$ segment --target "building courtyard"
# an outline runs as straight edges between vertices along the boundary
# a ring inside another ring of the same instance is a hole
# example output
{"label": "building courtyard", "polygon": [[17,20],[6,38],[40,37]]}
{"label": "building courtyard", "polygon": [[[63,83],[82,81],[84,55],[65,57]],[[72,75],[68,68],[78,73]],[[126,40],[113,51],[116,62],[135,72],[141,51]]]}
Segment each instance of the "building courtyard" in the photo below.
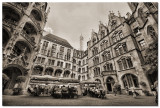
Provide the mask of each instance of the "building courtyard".
{"label": "building courtyard", "polygon": [[[109,3],[63,3],[31,2],[3,2],[2,5],[3,22],[2,27],[3,43],[2,47],[3,53],[2,77],[3,81],[2,83],[3,103],[4,106],[105,106],[156,106],[155,100],[155,96],[158,86],[158,6],[158,2],[144,2]],[[78,96],[78,99],[57,99],[47,96],[38,96],[42,94],[52,94],[61,93],[61,95],[68,95],[72,98],[71,94]],[[92,27],[92,23],[89,28],[86,21],[92,20],[91,15],[93,15],[94,22],[100,22],[95,26],[93,26],[97,30],[91,29],[90,34],[84,35],[79,32],[85,32]],[[84,97],[85,91],[98,97],[107,95],[107,99],[102,99],[85,96]],[[51,25],[62,26],[61,28],[55,28],[55,32],[47,31],[45,29]],[[94,15],[91,11],[95,12],[107,20],[100,21],[100,17]],[[128,12],[124,14],[123,10],[119,11],[123,6],[127,6]],[[108,9],[109,5],[115,5],[111,8],[117,7],[115,12]],[[67,9],[66,13],[69,17],[63,15],[63,9]],[[73,13],[74,16],[72,18],[75,23],[69,22]],[[73,12],[77,9],[81,10],[77,17],[77,12]],[[65,37],[65,30],[71,30]],[[136,99],[131,96],[136,94],[138,95]],[[81,17],[85,17],[85,19],[79,22]],[[122,95],[113,96],[117,92]],[[80,31],[79,27],[86,30]],[[108,11],[106,16],[104,11]],[[82,22],[86,23],[85,27]],[[63,35],[59,36],[58,32]],[[88,17],[88,9],[90,9]],[[72,33],[76,31],[76,35]],[[80,48],[76,48],[78,44]],[[94,17],[98,18],[95,20]],[[64,30],[63,26],[66,27]],[[57,20],[52,20],[52,18]],[[28,96],[32,94],[33,96]]]}
{"label": "building courtyard", "polygon": [[3,98],[3,105],[6,106],[157,106],[157,105],[154,100],[155,97],[153,96],[138,96],[136,99],[131,96],[124,95],[120,95],[114,96],[113,94],[109,94],[108,96],[107,94],[107,99],[102,99],[90,97],[88,96],[80,97],[76,99],[56,99],[52,97],[44,96],[39,97],[23,96],[8,96],[4,95]]}

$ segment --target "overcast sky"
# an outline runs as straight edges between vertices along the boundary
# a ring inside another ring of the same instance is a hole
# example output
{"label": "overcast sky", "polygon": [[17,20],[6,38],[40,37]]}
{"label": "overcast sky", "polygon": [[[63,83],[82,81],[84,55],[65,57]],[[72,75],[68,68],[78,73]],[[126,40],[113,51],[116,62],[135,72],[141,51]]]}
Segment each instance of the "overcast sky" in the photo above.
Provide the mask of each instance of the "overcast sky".
{"label": "overcast sky", "polygon": [[85,51],[87,47],[87,41],[90,39],[91,35],[91,31],[93,28],[95,32],[99,32],[98,31],[99,20],[103,22],[101,23],[108,24],[108,17],[109,11],[112,11],[116,14],[114,15],[118,15],[118,10],[121,14],[121,16],[125,16],[126,18],[126,13],[129,12],[131,13],[130,9],[127,4],[128,3],[117,3],[113,2],[115,3],[48,3],[48,4],[50,7],[50,11],[47,22],[45,27],[45,31],[46,30],[53,33],[53,34],[63,38],[67,40],[74,48],[78,49],[80,48],[79,39],[80,35],[82,34],[84,38],[84,43],[83,47]]}

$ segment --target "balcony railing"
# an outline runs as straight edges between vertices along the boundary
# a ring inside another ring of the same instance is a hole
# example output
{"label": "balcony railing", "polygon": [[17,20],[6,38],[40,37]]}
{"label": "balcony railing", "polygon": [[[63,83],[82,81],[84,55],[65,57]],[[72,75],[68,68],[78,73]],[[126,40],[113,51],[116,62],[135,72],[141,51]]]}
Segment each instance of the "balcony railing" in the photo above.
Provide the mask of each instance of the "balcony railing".
{"label": "balcony railing", "polygon": [[39,22],[36,20],[35,19],[31,14],[30,17],[30,18],[37,27],[40,31],[41,30],[41,26]]}
{"label": "balcony railing", "polygon": [[19,23],[10,19],[3,19],[3,24],[10,27],[15,28],[16,28],[16,27],[18,24]]}
{"label": "balcony railing", "polygon": [[24,30],[22,30],[21,35],[27,40],[34,46],[36,44],[32,37],[30,36],[32,35],[28,35]]}

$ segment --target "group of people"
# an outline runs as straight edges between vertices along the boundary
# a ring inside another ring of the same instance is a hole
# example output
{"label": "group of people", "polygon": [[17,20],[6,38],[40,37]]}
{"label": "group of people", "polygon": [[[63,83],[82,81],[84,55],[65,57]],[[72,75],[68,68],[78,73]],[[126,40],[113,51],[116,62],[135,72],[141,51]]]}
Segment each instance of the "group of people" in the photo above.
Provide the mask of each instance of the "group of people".
{"label": "group of people", "polygon": [[76,86],[68,86],[62,85],[64,86],[54,86],[52,89],[51,95],[55,98],[65,98],[63,99],[70,98],[74,98],[74,97],[78,98],[78,91]]}
{"label": "group of people", "polygon": [[28,93],[32,95],[37,96],[44,95],[42,96],[46,95],[50,96],[51,94],[51,92],[52,88],[48,85],[43,86],[45,85],[32,85],[34,86],[29,86],[27,92],[28,90]]}
{"label": "group of people", "polygon": [[84,87],[82,91],[83,95],[84,96],[89,95],[89,96],[98,98],[105,99],[106,98],[106,94],[105,90],[101,89],[103,88],[94,87],[90,87],[86,88]]}
{"label": "group of people", "polygon": [[45,86],[39,85],[35,85],[31,87],[30,85],[28,88],[28,93],[34,96],[38,96],[42,95],[42,96],[46,95],[49,96],[53,96],[55,98],[71,98],[78,97],[78,92],[76,86],[68,86],[62,85],[64,86],[56,85],[52,86],[46,85]]}

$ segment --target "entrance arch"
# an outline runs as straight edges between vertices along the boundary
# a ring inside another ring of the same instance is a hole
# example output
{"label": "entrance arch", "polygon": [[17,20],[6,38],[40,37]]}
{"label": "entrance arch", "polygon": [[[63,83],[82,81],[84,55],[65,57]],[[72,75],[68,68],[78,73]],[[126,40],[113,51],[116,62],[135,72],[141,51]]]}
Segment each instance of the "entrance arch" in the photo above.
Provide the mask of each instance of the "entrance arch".
{"label": "entrance arch", "polygon": [[16,79],[17,77],[22,75],[22,71],[17,67],[9,67],[5,69],[4,68],[3,73],[4,73],[9,77],[9,81],[4,85],[4,89],[13,89],[15,84],[16,84]]}
{"label": "entrance arch", "polygon": [[108,90],[110,92],[112,92],[114,83],[115,83],[114,79],[112,77],[108,77],[106,80],[107,91]]}

